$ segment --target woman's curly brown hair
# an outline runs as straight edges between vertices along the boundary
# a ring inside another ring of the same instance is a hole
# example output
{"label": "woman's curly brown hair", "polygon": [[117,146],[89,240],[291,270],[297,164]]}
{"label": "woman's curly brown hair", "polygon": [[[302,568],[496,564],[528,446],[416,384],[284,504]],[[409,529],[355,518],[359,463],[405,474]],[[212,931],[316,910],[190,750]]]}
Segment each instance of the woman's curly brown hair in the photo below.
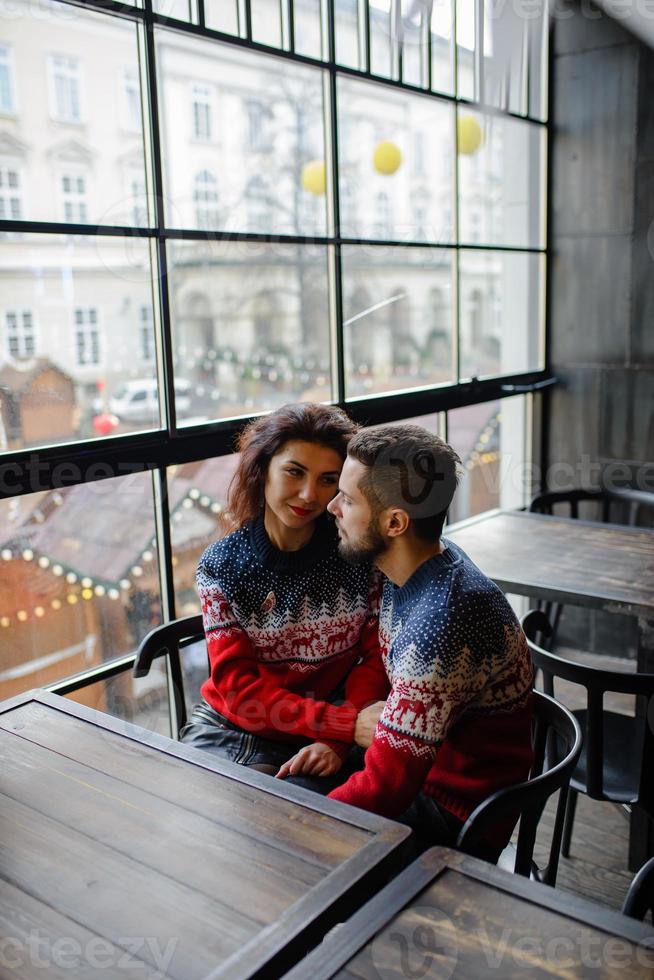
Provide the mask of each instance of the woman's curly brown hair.
{"label": "woman's curly brown hair", "polygon": [[358,429],[358,425],[350,419],[344,411],[337,407],[313,403],[296,403],[282,406],[271,414],[256,419],[247,424],[238,436],[236,450],[240,455],[240,460],[229,487],[227,520],[222,522],[224,533],[241,527],[247,522],[261,515],[264,508],[264,487],[270,459],[289,441],[299,440],[317,444],[334,450],[345,460],[349,441]]}

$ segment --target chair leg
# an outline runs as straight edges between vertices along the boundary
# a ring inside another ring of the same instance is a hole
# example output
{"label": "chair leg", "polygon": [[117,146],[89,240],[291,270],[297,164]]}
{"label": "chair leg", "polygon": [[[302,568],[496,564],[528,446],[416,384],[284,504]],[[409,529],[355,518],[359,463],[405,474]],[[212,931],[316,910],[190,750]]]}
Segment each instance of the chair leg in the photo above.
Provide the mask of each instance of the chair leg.
{"label": "chair leg", "polygon": [[570,789],[566,808],[561,849],[562,856],[568,858],[569,854],[572,832],[576,809],[577,799],[578,794],[577,791]]}

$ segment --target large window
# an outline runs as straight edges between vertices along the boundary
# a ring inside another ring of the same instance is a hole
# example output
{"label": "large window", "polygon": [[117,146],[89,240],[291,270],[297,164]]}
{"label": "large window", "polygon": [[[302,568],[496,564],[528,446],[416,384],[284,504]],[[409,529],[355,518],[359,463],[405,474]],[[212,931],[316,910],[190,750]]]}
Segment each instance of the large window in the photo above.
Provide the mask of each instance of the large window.
{"label": "large window", "polygon": [[[340,402],[362,424],[432,415],[466,459],[461,514],[519,498],[506,490],[510,447],[521,438],[530,399],[505,397],[546,380],[544,353],[547,25],[544,1],[523,18],[486,0],[447,0],[400,4],[386,0],[218,0],[117,4],[41,0],[36,19],[29,0],[16,0],[0,15],[0,114],[7,116],[0,167],[0,555],[0,637],[9,693],[91,667],[101,672],[112,658],[130,653],[149,626],[195,607],[193,572],[200,548],[214,536],[231,467],[234,432],[246,418],[298,399]],[[137,713],[158,702],[166,680],[160,673],[148,688],[99,681],[94,696],[109,710]],[[133,477],[142,496],[132,507],[124,489]]]}

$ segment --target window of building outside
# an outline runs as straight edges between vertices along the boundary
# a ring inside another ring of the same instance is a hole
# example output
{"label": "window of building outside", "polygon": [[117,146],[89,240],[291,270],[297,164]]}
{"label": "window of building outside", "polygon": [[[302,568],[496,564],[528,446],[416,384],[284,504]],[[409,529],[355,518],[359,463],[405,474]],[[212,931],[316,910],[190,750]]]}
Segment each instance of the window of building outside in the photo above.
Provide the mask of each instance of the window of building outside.
{"label": "window of building outside", "polygon": [[72,223],[87,223],[88,217],[86,177],[78,174],[66,174],[61,176],[61,187],[63,210],[63,220]]}
{"label": "window of building outside", "polygon": [[249,99],[247,103],[248,141],[249,149],[254,151],[264,149],[266,144],[265,133],[265,121],[266,111],[261,102]]}
{"label": "window of building outside", "polygon": [[20,174],[18,168],[12,165],[4,166],[0,164],[0,219],[7,219],[22,220],[22,203],[20,181]]}
{"label": "window of building outside", "polygon": [[100,364],[100,338],[97,308],[77,308],[75,312],[75,347],[78,366],[96,365]]}
{"label": "window of building outside", "polygon": [[212,96],[211,89],[206,86],[195,84],[192,90],[192,107],[193,135],[195,140],[202,141],[210,141],[212,137]]}
{"label": "window of building outside", "polygon": [[139,309],[139,323],[141,342],[141,353],[143,361],[148,362],[153,361],[155,356],[155,342],[153,328],[153,319],[151,306],[141,306]]}
{"label": "window of building outside", "polygon": [[[521,23],[523,58],[504,59],[515,24],[511,5],[489,11],[483,40],[475,34],[472,4],[438,0],[431,4],[401,4],[402,32],[398,36],[389,0],[372,0],[369,33],[359,0],[336,0],[333,38],[326,3],[258,0],[251,5],[253,46],[240,5],[205,1],[206,25],[226,33],[207,35],[197,21],[200,5],[183,0],[155,0],[154,11],[175,18],[174,26],[153,20],[148,5],[89,6],[38,0],[47,17],[34,18],[31,0],[12,0],[12,11],[0,9],[0,112],[8,115],[0,166],[0,455],[20,474],[29,453],[50,467],[38,488],[25,477],[0,503],[0,698],[107,663],[133,650],[153,624],[196,608],[194,569],[202,549],[216,537],[233,467],[234,422],[294,400],[337,401],[361,420],[415,417],[433,394],[439,425],[462,456],[465,475],[451,519],[527,499],[514,480],[521,454],[529,463],[529,397],[500,398],[503,379],[523,374],[528,386],[543,377],[544,350],[547,21],[543,11]],[[162,665],[138,683],[127,673],[74,695],[89,703],[165,732],[166,678]],[[163,522],[166,472],[172,551],[158,554],[154,517]],[[50,471],[61,454],[82,474],[60,490]],[[90,446],[111,476],[94,481],[85,471]],[[176,402],[175,427],[157,385],[164,373]],[[159,595],[159,564],[173,570],[174,595]],[[139,455],[152,472],[125,473],[120,466]],[[85,225],[84,234],[61,234],[61,222]],[[196,681],[205,667],[198,653]]]}
{"label": "window of building outside", "polygon": [[77,123],[81,122],[82,117],[81,106],[81,74],[79,60],[60,56],[53,56],[49,59],[51,115],[60,122]]}
{"label": "window of building outside", "polygon": [[131,70],[125,70],[123,76],[124,118],[126,128],[131,131],[139,132],[142,124],[141,115],[141,101],[140,84],[138,74]]}
{"label": "window of building outside", "polygon": [[13,65],[12,51],[8,46],[0,44],[0,112],[9,113],[15,113],[15,87]]}
{"label": "window of building outside", "polygon": [[5,315],[7,350],[9,357],[16,359],[33,357],[36,352],[35,331],[32,311],[22,311],[8,311]]}
{"label": "window of building outside", "polygon": [[194,182],[193,195],[196,213],[196,224],[198,228],[203,229],[217,228],[219,224],[218,195],[218,184],[217,177],[211,171],[203,170],[196,175]]}

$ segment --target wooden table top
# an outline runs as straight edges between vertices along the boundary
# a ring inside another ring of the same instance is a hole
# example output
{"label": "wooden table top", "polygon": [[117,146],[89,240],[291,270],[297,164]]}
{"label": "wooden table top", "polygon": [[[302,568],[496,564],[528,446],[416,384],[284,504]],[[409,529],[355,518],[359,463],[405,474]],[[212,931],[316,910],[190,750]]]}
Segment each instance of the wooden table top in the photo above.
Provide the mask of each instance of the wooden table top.
{"label": "wooden table top", "polygon": [[144,977],[154,974],[178,979],[280,975],[336,922],[362,904],[382,879],[402,867],[408,828],[232,764],[50,693],[33,692],[0,704],[0,936],[6,937],[0,953],[0,976],[4,957],[13,978],[41,976],[46,963],[49,977],[90,977],[115,975]]}
{"label": "wooden table top", "polygon": [[492,511],[445,529],[444,535],[462,548],[477,565],[506,592],[646,617],[654,617],[654,530],[599,523],[525,512]]}
{"label": "wooden table top", "polygon": [[510,980],[552,977],[643,978],[654,977],[654,928],[545,885],[528,880],[446,848],[434,848],[426,852],[343,925],[336,928],[317,949],[287,974],[286,980],[327,980],[332,977],[392,980],[405,980],[409,977],[468,980],[489,976]]}

